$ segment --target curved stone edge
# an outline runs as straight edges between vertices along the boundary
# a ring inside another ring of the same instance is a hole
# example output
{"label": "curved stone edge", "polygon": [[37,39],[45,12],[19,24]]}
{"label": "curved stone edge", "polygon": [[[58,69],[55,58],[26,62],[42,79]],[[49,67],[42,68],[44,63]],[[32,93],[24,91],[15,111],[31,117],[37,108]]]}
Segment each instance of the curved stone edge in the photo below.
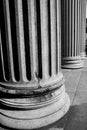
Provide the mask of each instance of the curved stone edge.
{"label": "curved stone edge", "polygon": [[84,64],[83,60],[81,60],[81,57],[75,57],[77,58],[73,57],[69,57],[71,58],[63,58],[62,64],[62,68],[69,69],[77,69],[82,68]]}
{"label": "curved stone edge", "polygon": [[41,79],[38,83],[38,80],[37,83],[32,81],[25,83],[26,82],[22,83],[18,82],[14,83],[4,82],[0,82],[0,92],[7,93],[8,94],[12,94],[21,95],[21,94],[25,96],[28,95],[32,94],[31,95],[34,93],[34,94],[39,92],[44,91],[47,89],[51,88],[51,89],[55,88],[55,85],[58,84],[58,86],[59,86],[64,83],[64,78],[62,74],[63,73],[58,73],[57,77],[56,75],[50,78],[45,80]]}
{"label": "curved stone edge", "polygon": [[81,59],[84,60],[86,59],[86,53],[85,52],[81,52],[80,55],[81,55]]}
{"label": "curved stone edge", "polygon": [[[7,113],[7,110],[4,110],[0,109],[0,122],[1,124],[10,128],[23,129],[33,129],[43,127],[51,124],[55,122],[64,116],[69,109],[70,103],[70,101],[68,96],[65,91],[63,98],[62,96],[62,99],[61,99],[46,107],[46,106],[36,110],[31,110],[30,112],[30,110],[24,111],[25,110],[21,111],[10,111],[9,109]],[[29,118],[29,115],[31,112],[32,111],[32,113],[34,113],[32,117],[33,118]],[[15,117],[14,119],[14,115],[17,115],[16,119]],[[21,115],[22,112],[22,117],[18,115]],[[40,116],[39,114],[40,112]],[[37,116],[38,114],[38,118]],[[47,114],[48,113],[50,114]],[[44,116],[41,116],[42,115]]]}

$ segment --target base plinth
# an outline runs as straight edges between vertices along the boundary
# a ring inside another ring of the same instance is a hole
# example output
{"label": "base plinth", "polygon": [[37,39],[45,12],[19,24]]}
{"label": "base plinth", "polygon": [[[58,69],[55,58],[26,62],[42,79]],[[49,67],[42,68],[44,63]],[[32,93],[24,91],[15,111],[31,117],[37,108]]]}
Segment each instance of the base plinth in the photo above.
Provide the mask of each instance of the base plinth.
{"label": "base plinth", "polygon": [[[42,101],[41,102],[40,104],[35,104],[35,106],[31,106],[31,108],[25,109],[20,109],[20,108],[18,109],[5,106],[7,107],[4,110],[3,108],[5,107],[1,107],[0,110],[0,122],[1,124],[10,128],[21,129],[21,130],[28,129],[33,129],[43,127],[52,123],[53,123],[58,120],[65,115],[68,110],[70,105],[70,101],[68,95],[66,94],[64,84],[62,87],[57,90],[56,90],[45,97],[47,101],[46,102]],[[49,97],[50,95],[50,99]],[[39,99],[40,101],[40,98]],[[48,99],[50,100],[47,100]]]}
{"label": "base plinth", "polygon": [[84,60],[86,59],[86,55],[85,52],[83,52],[79,55],[81,55],[81,59]]}
{"label": "base plinth", "polygon": [[67,58],[63,58],[62,64],[62,68],[71,69],[78,69],[83,67],[83,60],[82,62],[81,57],[65,57]]}

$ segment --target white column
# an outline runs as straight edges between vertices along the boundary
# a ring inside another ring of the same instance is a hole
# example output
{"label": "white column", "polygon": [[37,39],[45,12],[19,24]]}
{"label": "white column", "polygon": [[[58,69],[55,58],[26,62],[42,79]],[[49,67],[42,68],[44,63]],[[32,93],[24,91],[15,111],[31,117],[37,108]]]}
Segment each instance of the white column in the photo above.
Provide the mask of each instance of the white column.
{"label": "white column", "polygon": [[63,9],[62,10],[62,16],[63,14],[62,21],[62,26],[63,24],[61,31],[62,29],[62,35],[63,33],[62,38],[62,67],[65,68],[79,68],[83,67],[83,62],[81,61],[80,50],[80,40],[81,36],[80,38],[81,23],[80,18],[81,20],[81,10],[80,8],[81,4],[81,0],[64,0],[64,1],[62,0],[62,8],[65,8]]}
{"label": "white column", "polygon": [[[22,129],[31,129],[43,127],[52,123],[58,120],[65,115],[69,108],[70,104],[69,98],[65,91],[64,78],[61,72],[60,61],[61,56],[60,52],[61,48],[61,37],[60,33],[61,29],[60,23],[61,24],[60,18],[61,19],[60,9],[61,4],[60,0],[25,0],[27,1],[19,0],[12,0],[14,1],[6,0],[1,0],[0,3],[2,7],[0,10],[2,14],[0,30],[0,55],[1,55],[0,59],[0,63],[2,67],[0,68],[3,72],[0,81],[0,90],[2,97],[0,97],[0,105],[4,107],[0,107],[0,122],[1,124],[11,128]],[[7,70],[5,69],[7,65]],[[2,109],[5,107],[7,109]],[[17,74],[19,75],[17,78]]]}

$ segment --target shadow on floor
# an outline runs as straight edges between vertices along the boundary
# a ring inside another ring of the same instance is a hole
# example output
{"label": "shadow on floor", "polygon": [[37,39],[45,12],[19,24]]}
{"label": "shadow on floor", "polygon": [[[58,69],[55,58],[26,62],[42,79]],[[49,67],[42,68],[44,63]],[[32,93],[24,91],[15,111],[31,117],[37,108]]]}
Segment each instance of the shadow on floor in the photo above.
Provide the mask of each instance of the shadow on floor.
{"label": "shadow on floor", "polygon": [[87,130],[87,103],[84,103],[80,105],[71,106],[68,116],[68,119],[65,127],[64,130]]}

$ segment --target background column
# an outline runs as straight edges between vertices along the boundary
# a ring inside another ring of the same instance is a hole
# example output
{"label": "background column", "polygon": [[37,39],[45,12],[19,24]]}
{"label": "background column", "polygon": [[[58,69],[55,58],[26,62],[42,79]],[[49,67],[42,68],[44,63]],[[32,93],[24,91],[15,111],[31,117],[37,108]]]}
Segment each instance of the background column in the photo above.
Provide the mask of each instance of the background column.
{"label": "background column", "polygon": [[80,46],[81,55],[82,59],[84,59],[86,55],[85,49],[86,47],[86,0],[81,0],[80,4],[81,2],[81,36],[80,34],[81,40],[81,48]]}
{"label": "background column", "polygon": [[61,25],[62,29],[61,28],[62,32],[62,37],[61,35],[62,43],[62,67],[65,68],[79,68],[83,67],[83,62],[81,61],[80,50],[80,24],[81,26],[80,19],[80,6],[81,0],[62,0],[62,9],[61,7],[62,13],[62,25],[61,23],[62,27]]}
{"label": "background column", "polygon": [[69,98],[65,91],[64,80],[63,76],[61,72],[60,65],[61,51],[60,53],[61,48],[60,43],[61,45],[61,20],[60,22],[61,16],[61,7],[60,0],[25,0],[27,1],[21,0],[0,0],[0,6],[1,4],[0,13],[1,22],[0,31],[0,75],[1,73],[0,82],[0,123],[8,127],[19,129],[32,129],[42,127],[52,123],[56,121],[62,117],[68,111],[70,103]]}

